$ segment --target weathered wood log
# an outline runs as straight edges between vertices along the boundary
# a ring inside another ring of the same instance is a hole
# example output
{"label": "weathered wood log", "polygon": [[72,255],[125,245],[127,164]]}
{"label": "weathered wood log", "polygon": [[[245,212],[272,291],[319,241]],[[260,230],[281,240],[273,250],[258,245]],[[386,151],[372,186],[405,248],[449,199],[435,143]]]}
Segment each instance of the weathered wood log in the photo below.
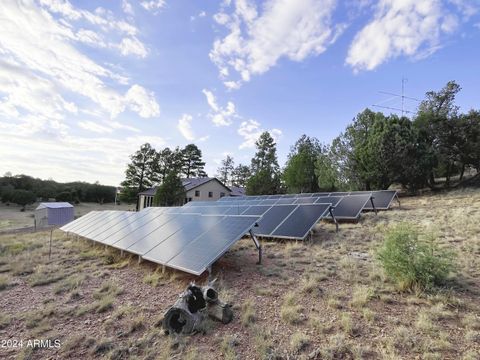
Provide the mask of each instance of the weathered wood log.
{"label": "weathered wood log", "polygon": [[218,298],[218,293],[210,284],[203,287],[199,287],[191,283],[185,292],[181,294],[173,306],[168,309],[163,318],[162,325],[168,334],[181,334],[185,335],[194,333],[201,328],[201,324],[205,319],[207,315],[225,324],[229,323],[233,318],[233,312],[230,305],[223,302]]}

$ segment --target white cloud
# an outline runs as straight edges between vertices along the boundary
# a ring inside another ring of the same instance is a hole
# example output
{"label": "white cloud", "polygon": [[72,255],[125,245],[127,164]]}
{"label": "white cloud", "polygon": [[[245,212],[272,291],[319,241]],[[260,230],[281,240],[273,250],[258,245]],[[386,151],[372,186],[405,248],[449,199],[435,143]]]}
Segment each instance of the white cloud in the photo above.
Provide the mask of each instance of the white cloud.
{"label": "white cloud", "polygon": [[130,37],[126,38],[123,38],[121,42],[118,46],[122,55],[135,55],[141,58],[145,58],[147,56],[148,52],[148,51],[142,42],[141,42],[135,37]]}
{"label": "white cloud", "polygon": [[[71,112],[77,105],[65,100],[63,94],[81,96],[92,101],[113,118],[123,111],[127,106],[136,111],[143,117],[158,116],[159,107],[151,92],[148,92],[139,85],[133,85],[125,96],[106,84],[112,80],[122,82],[123,76],[119,76],[82,53],[74,46],[74,42],[79,40],[77,35],[71,30],[75,27],[64,19],[56,20],[46,11],[42,11],[31,2],[19,3],[6,0],[0,2],[0,51],[3,61],[0,66],[6,75],[0,85],[0,92],[9,104],[3,107],[28,110],[32,114],[46,114],[47,110],[57,118],[64,117],[62,110]],[[73,19],[79,16],[96,19],[98,15],[75,9],[66,1],[42,0],[47,7]],[[83,31],[82,36],[88,35],[92,38],[92,33]],[[21,84],[20,89],[16,89],[13,84]],[[29,86],[29,78],[35,85]]]}
{"label": "white cloud", "polygon": [[[243,138],[243,142],[240,144],[239,149],[254,148],[256,142],[260,136],[265,130],[261,128],[261,124],[259,122],[250,119],[242,122],[236,132]],[[282,135],[282,131],[278,129],[274,128],[275,129],[267,130],[275,141],[278,141]]]}
{"label": "white cloud", "polygon": [[191,123],[193,119],[192,115],[187,114],[183,114],[181,118],[179,119],[177,127],[183,137],[189,141],[193,141],[195,138],[192,128]]}
{"label": "white cloud", "polygon": [[454,31],[458,26],[458,19],[456,15],[449,13],[440,0],[405,0],[401,1],[391,0],[381,0],[376,7],[373,19],[356,35],[350,47],[346,61],[355,71],[362,70],[371,70],[390,59],[401,56],[419,58],[427,56],[434,52],[442,46],[441,40],[442,35]]}
{"label": "white cloud", "polygon": [[84,29],[80,29],[76,34],[76,38],[83,43],[87,44],[94,47],[102,47],[100,48],[106,47],[106,44],[102,38],[99,34],[91,30]]}
{"label": "white cloud", "polygon": [[151,11],[155,13],[160,9],[164,7],[166,4],[165,0],[151,0],[149,1],[143,1],[140,3],[142,7],[149,11]]}
{"label": "white cloud", "polygon": [[234,12],[227,14],[228,7],[223,7],[221,12],[214,15],[214,19],[218,24],[228,27],[229,33],[222,39],[216,39],[210,52],[210,58],[218,67],[223,78],[229,72],[224,69],[234,70],[241,78],[236,80],[226,79],[225,85],[231,89],[236,88],[243,82],[249,81],[252,75],[262,74],[277,64],[281,58],[287,58],[294,61],[301,61],[311,55],[317,55],[323,53],[329,45],[333,43],[344,28],[343,23],[334,28],[332,24],[332,14],[336,5],[336,0],[317,1],[313,0],[267,0],[262,7],[263,12],[259,14],[256,5],[251,0],[236,0]]}
{"label": "white cloud", "polygon": [[208,135],[201,137],[197,138],[192,127],[192,125],[193,117],[189,114],[183,114],[179,120],[178,121],[177,128],[185,139],[191,142],[195,141],[196,142],[202,142],[206,141],[209,137]]}
{"label": "white cloud", "polygon": [[111,128],[98,124],[92,121],[81,121],[78,123],[79,127],[89,131],[101,134],[110,133],[114,131]]}
{"label": "white cloud", "polygon": [[130,15],[134,15],[134,11],[132,5],[126,0],[122,0],[122,9],[126,14]]}
{"label": "white cloud", "polygon": [[126,93],[125,98],[128,104],[130,109],[138,113],[141,117],[145,118],[156,117],[160,115],[160,108],[157,102],[156,102],[154,93],[147,90],[141,86],[137,85],[133,85]]}
{"label": "white cloud", "polygon": [[202,89],[202,93],[206,96],[207,102],[211,110],[210,115],[211,119],[215,126],[230,126],[233,122],[233,118],[237,116],[235,106],[233,102],[229,101],[225,108],[218,105],[215,95],[210,91],[206,89]]}

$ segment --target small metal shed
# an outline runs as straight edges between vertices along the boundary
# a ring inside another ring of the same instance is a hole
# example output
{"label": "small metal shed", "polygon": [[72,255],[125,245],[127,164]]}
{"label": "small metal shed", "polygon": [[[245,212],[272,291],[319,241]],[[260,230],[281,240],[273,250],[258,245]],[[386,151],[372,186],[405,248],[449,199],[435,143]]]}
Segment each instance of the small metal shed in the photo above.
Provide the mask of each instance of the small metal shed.
{"label": "small metal shed", "polygon": [[38,228],[57,225],[64,225],[75,219],[74,218],[74,206],[67,202],[42,202],[35,210],[35,226]]}

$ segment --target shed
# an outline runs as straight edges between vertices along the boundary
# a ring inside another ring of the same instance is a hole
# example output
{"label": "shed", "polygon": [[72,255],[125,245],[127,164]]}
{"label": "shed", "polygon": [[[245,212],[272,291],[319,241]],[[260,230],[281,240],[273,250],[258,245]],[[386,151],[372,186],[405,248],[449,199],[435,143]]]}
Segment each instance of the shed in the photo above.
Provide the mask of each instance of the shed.
{"label": "shed", "polygon": [[64,225],[75,219],[74,218],[74,206],[67,202],[42,202],[35,210],[35,223],[36,227],[44,227],[58,225]]}

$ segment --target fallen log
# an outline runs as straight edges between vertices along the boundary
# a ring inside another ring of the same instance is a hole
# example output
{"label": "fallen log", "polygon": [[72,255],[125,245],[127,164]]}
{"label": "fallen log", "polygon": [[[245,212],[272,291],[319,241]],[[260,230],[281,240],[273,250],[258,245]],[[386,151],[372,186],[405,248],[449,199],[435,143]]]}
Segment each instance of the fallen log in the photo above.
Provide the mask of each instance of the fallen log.
{"label": "fallen log", "polygon": [[230,305],[223,302],[218,298],[218,293],[210,284],[203,287],[199,287],[194,284],[190,284],[184,292],[179,297],[175,304],[166,311],[163,318],[162,325],[166,332],[170,334],[184,334],[182,335],[192,334],[201,329],[201,324],[208,316],[225,324],[229,323],[233,318],[233,312]]}

